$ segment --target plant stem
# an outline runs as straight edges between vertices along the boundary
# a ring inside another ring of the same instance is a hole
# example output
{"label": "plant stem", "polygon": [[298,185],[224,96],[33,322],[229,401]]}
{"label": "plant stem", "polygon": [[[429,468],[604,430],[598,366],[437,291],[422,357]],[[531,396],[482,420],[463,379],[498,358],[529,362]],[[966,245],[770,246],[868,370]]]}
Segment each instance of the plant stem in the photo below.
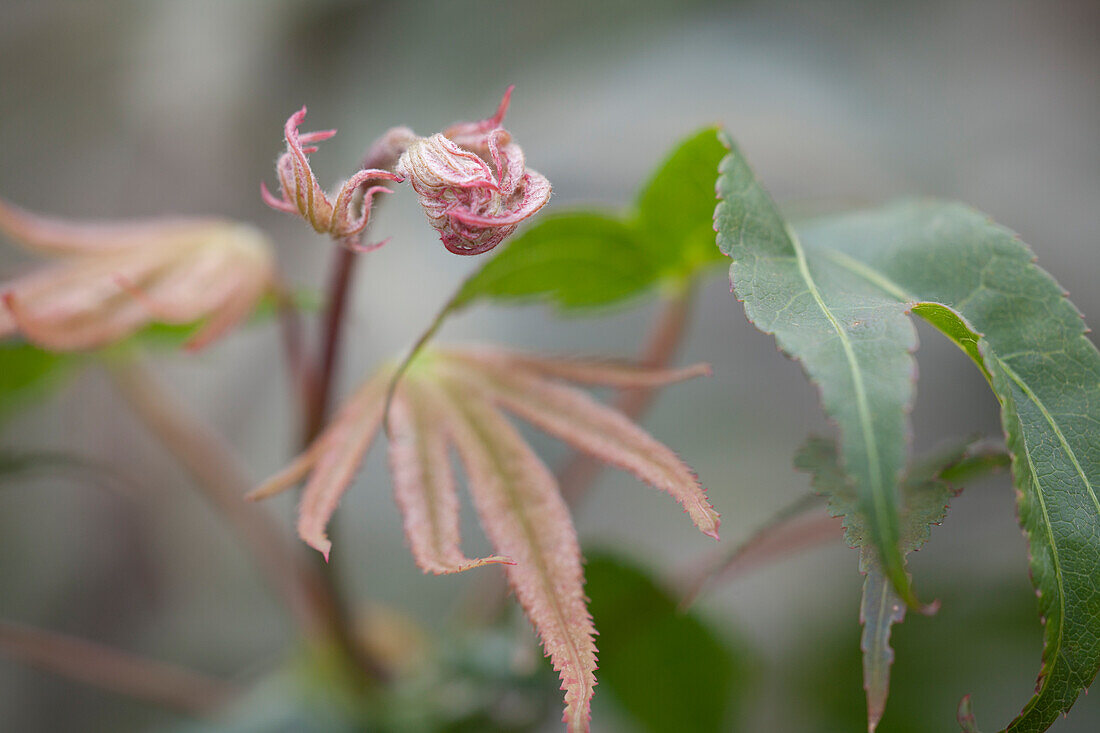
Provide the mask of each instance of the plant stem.
{"label": "plant stem", "polygon": [[327,606],[331,605],[323,582],[286,540],[265,511],[243,499],[253,483],[241,462],[229,449],[225,440],[216,434],[162,388],[153,375],[135,359],[114,364],[111,373],[117,388],[135,412],[194,479],[197,488],[232,526],[273,589],[281,596],[294,617],[309,637],[325,636],[329,627]]}
{"label": "plant stem", "polygon": [[[695,289],[693,283],[689,283],[664,299],[661,310],[651,327],[649,338],[639,357],[640,365],[652,368],[663,368],[669,365],[683,339],[685,330],[690,318]],[[556,474],[562,494],[569,506],[575,509],[602,469],[603,464],[582,452],[574,451],[570,458]],[[651,404],[656,394],[656,388],[637,388],[620,391],[614,406],[633,421],[638,420]]]}
{"label": "plant stem", "polygon": [[[358,237],[335,243],[324,309],[321,320],[321,338],[318,356],[314,368],[308,371],[304,392],[303,424],[301,433],[303,446],[308,446],[321,434],[331,408],[341,350],[344,327],[359,251],[370,229],[367,225]],[[327,592],[329,617],[336,642],[344,654],[358,683],[364,688],[376,680],[384,680],[387,676],[384,666],[372,657],[363,644],[356,641],[347,604],[342,597],[333,567],[318,555],[314,565],[323,581]],[[392,146],[373,144],[361,166],[365,169],[384,167],[389,170],[397,161]],[[361,196],[376,180],[367,180],[360,185],[357,195]],[[334,537],[337,528],[330,525],[329,536]]]}
{"label": "plant stem", "polygon": [[0,651],[27,665],[97,687],[178,710],[191,715],[205,715],[218,708],[239,693],[234,685],[180,667],[142,658],[99,644],[6,621],[0,620]]}
{"label": "plant stem", "polygon": [[297,406],[300,413],[304,415],[315,388],[316,376],[312,365],[306,358],[302,329],[302,319],[291,292],[281,277],[275,288],[276,304],[284,355],[288,371],[298,402]]}
{"label": "plant stem", "polygon": [[[343,242],[335,247],[329,283],[321,325],[321,343],[313,379],[303,415],[302,442],[306,447],[321,434],[331,407],[344,326],[357,256],[353,242]],[[329,618],[334,638],[349,664],[349,671],[360,688],[367,688],[373,681],[386,679],[387,673],[383,665],[372,656],[363,644],[356,641],[347,601],[343,598],[333,565],[317,554],[314,566],[323,580],[327,591]],[[336,526],[329,526],[329,538],[336,535]]]}
{"label": "plant stem", "polygon": [[321,431],[330,406],[342,339],[342,334],[349,298],[350,289],[358,254],[349,246],[336,246],[332,264],[325,308],[322,317],[322,338],[315,379],[311,385],[310,396],[306,406],[303,430],[303,442],[308,445]]}
{"label": "plant stem", "polygon": [[824,498],[815,494],[805,494],[781,509],[747,538],[715,562],[708,563],[704,571],[697,574],[687,585],[681,603],[683,609],[689,607],[702,592],[716,583],[731,580],[801,551],[843,538],[842,519],[830,515],[826,510]]}

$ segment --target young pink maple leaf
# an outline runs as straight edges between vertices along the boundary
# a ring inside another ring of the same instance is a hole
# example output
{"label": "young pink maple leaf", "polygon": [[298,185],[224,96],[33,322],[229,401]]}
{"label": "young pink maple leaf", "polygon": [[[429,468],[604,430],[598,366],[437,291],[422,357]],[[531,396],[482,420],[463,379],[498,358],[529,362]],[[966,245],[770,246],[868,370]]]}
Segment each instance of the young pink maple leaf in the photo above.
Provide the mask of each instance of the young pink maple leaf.
{"label": "young pink maple leaf", "polygon": [[[498,349],[430,349],[420,354],[395,392],[391,408],[390,459],[397,501],[414,558],[425,572],[449,573],[489,563],[503,563],[511,587],[539,634],[565,689],[565,719],[569,732],[587,731],[596,667],[595,630],[585,604],[580,552],[575,531],[554,477],[502,413],[502,407],[601,459],[626,469],[677,499],[703,533],[716,537],[720,518],[710,505],[693,472],[669,450],[620,413],[561,381],[563,377],[594,384],[653,387],[708,372],[700,366],[677,370],[654,370],[602,361],[544,358]],[[286,469],[256,490],[252,498],[270,496],[309,476],[299,510],[299,535],[327,557],[331,547],[323,530],[382,424],[391,366],[374,375],[344,407],[326,431]],[[456,489],[449,462],[450,447],[457,449],[480,520],[498,555],[469,561],[460,550]]]}
{"label": "young pink maple leaf", "polygon": [[297,129],[304,121],[307,111],[304,106],[287,120],[283,131],[287,150],[276,161],[276,171],[280,184],[281,199],[276,197],[261,182],[261,194],[265,203],[275,209],[300,216],[309,222],[318,233],[329,234],[337,239],[343,240],[360,234],[368,225],[373,195],[393,192],[382,185],[368,186],[362,194],[361,201],[356,201],[359,189],[372,181],[383,180],[402,181],[402,177],[383,169],[364,169],[359,171],[341,185],[333,203],[320,187],[308,161],[308,155],[318,149],[311,144],[329,139],[336,134],[335,129],[301,134]]}
{"label": "young pink maple leaf", "polygon": [[109,222],[65,221],[34,215],[0,199],[0,230],[21,246],[53,256],[57,262],[0,285],[0,338],[18,333],[42,348],[58,351],[92,349],[115,343],[154,321],[175,324],[205,323],[186,346],[198,350],[226,333],[250,314],[261,297],[273,287],[275,276],[274,261],[267,238],[247,225],[211,219],[173,219]]}
{"label": "young pink maple leaf", "polygon": [[515,231],[519,223],[534,214],[548,202],[551,192],[550,183],[544,176],[526,167],[523,151],[502,125],[513,87],[509,86],[495,115],[482,121],[458,123],[428,138],[419,138],[408,144],[395,167],[398,173],[408,178],[430,223],[439,233],[444,246],[454,254],[477,255],[492,249]]}

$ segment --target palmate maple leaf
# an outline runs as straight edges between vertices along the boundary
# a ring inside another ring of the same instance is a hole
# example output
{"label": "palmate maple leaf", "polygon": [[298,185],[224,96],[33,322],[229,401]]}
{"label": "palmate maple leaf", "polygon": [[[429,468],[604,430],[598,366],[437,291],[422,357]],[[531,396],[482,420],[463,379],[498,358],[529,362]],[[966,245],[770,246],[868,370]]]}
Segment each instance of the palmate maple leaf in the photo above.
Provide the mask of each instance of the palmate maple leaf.
{"label": "palmate maple leaf", "polygon": [[[623,415],[566,382],[622,388],[659,386],[710,372],[703,364],[674,370],[658,370],[605,361],[540,357],[501,349],[428,349],[415,360],[394,394],[390,414],[389,456],[396,498],[414,559],[426,573],[454,573],[491,563],[503,564],[511,587],[537,631],[565,690],[565,721],[570,732],[587,731],[596,670],[595,630],[586,605],[581,554],[576,532],[554,476],[501,411],[505,409],[584,452],[630,472],[676,499],[703,533],[716,538],[720,521],[692,470],[669,449]],[[368,380],[342,409],[330,426],[301,456],[251,494],[251,499],[272,496],[309,476],[299,507],[298,532],[304,541],[328,557],[331,546],[324,529],[383,422],[387,390],[395,369],[387,366]],[[453,447],[458,453],[481,524],[498,555],[467,559],[460,547],[458,497],[449,455]]]}

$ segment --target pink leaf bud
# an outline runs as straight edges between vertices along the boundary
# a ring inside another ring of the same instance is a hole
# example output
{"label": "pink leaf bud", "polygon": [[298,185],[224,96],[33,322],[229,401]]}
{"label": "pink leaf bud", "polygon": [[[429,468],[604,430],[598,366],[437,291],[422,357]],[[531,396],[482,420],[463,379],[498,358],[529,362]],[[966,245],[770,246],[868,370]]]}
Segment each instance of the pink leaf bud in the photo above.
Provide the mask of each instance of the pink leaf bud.
{"label": "pink leaf bud", "polygon": [[543,175],[526,168],[523,151],[501,124],[509,104],[512,87],[508,88],[495,115],[482,121],[458,123],[428,138],[419,138],[408,144],[396,167],[397,173],[407,178],[416,192],[429,222],[440,234],[443,244],[452,253],[464,255],[480,254],[493,248],[515,231],[519,223],[534,214],[547,203],[551,192],[550,183]]}
{"label": "pink leaf bud", "polygon": [[299,215],[308,221],[318,233],[328,234],[341,240],[359,235],[367,227],[373,195],[380,192],[393,193],[390,189],[378,185],[366,187],[361,202],[357,202],[358,189],[375,180],[390,180],[400,182],[403,178],[388,171],[379,169],[362,169],[341,185],[333,203],[321,188],[312,171],[307,156],[318,149],[312,144],[334,137],[335,129],[301,134],[298,130],[306,115],[306,108],[302,107],[287,120],[284,130],[287,151],[275,162],[282,198],[277,198],[261,182],[261,193],[265,203],[278,210]]}

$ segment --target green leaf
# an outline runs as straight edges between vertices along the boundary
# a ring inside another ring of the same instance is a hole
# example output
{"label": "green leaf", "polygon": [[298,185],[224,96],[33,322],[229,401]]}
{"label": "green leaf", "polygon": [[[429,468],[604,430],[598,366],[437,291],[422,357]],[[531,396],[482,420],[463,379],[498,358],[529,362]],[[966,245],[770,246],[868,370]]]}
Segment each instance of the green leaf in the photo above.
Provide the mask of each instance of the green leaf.
{"label": "green leaf", "polygon": [[898,543],[897,480],[905,464],[907,427],[905,415],[913,396],[915,331],[905,315],[906,307],[864,279],[808,252],[788,225],[739,152],[731,143],[731,154],[723,161],[719,182],[720,203],[715,214],[719,249],[732,258],[731,280],[751,322],[764,332],[774,335],[781,349],[801,362],[810,377],[819,387],[826,412],[838,423],[842,437],[841,462],[854,481],[860,514],[870,518],[868,530],[892,583],[910,606],[918,605],[909,585]]}
{"label": "green leaf", "polygon": [[564,309],[609,304],[640,293],[652,284],[657,274],[657,267],[650,249],[646,248],[627,223],[607,215],[591,212],[577,212],[547,217],[515,239],[464,283],[452,307],[460,308],[477,299],[511,300],[545,298]]}
{"label": "green leaf", "polygon": [[718,128],[706,128],[683,140],[657,170],[642,190],[637,202],[637,213],[633,221],[636,230],[649,249],[662,279],[688,278],[700,269],[722,261],[722,255],[714,248],[714,227],[715,187],[718,168],[727,151],[719,136]]}
{"label": "green leaf", "polygon": [[590,610],[600,633],[600,684],[638,724],[641,729],[654,733],[691,731],[697,733],[729,731],[736,684],[745,678],[744,668],[732,649],[694,613],[679,614],[674,598],[637,567],[609,554],[586,553],[586,592],[590,597]]}
{"label": "green leaf", "polygon": [[954,339],[965,330],[978,337],[977,349],[963,347],[989,377],[1000,404],[1019,497],[1019,515],[1031,547],[1031,573],[1045,625],[1043,663],[1036,693],[1006,731],[1045,731],[1091,682],[1100,666],[1100,506],[1095,489],[1100,481],[1100,354],[1088,339],[1082,318],[1053,279],[1033,263],[1033,254],[1014,234],[965,206],[931,201],[897,203],[883,209],[822,220],[802,233],[806,242],[826,259],[873,284],[898,302],[940,304],[929,321]]}
{"label": "green leaf", "polygon": [[448,313],[482,299],[504,301],[546,299],[565,310],[605,306],[641,295],[657,285],[680,287],[700,270],[721,261],[713,246],[714,187],[718,166],[726,150],[711,127],[684,139],[661,165],[640,192],[636,211],[625,216],[614,212],[573,211],[546,217],[514,238],[466,282],[447,308]]}
{"label": "green leaf", "polygon": [[1032,577],[1040,598],[1045,644],[1037,692],[1006,731],[1043,731],[1070,707],[1100,668],[1100,505],[1095,488],[1100,481],[1100,354],[1087,338],[1083,321],[1052,277],[1034,265],[1031,251],[1010,232],[963,205],[932,201],[906,201],[872,211],[821,219],[793,233],[736,149],[732,149],[718,181],[722,201],[716,213],[719,247],[733,258],[731,278],[750,318],[798,360],[821,389],[825,409],[840,427],[842,463],[854,483],[862,514],[869,518],[869,532],[893,584],[911,606],[913,600],[901,560],[895,483],[903,459],[911,388],[913,333],[903,316],[908,310],[920,315],[959,345],[986,374],[1000,403],[1019,496],[1019,515],[1030,542]]}
{"label": "green leaf", "polygon": [[[860,572],[865,575],[860,615],[864,628],[861,643],[868,714],[869,730],[874,731],[884,712],[894,654],[889,645],[891,626],[904,620],[905,606],[886,577],[874,546],[869,543],[868,518],[860,513],[855,492],[839,464],[834,440],[810,439],[800,450],[795,459],[796,467],[811,474],[814,490],[828,497],[830,514],[844,518],[846,541],[860,550]],[[1007,457],[1002,451],[993,451],[977,446],[961,446],[934,455],[914,466],[901,487],[900,547],[904,556],[916,550],[928,540],[931,526],[942,523],[950,500],[957,492],[943,477],[948,475],[970,478],[1000,466]]]}
{"label": "green leaf", "polygon": [[59,382],[65,373],[68,362],[65,356],[42,350],[32,345],[18,341],[0,341],[0,419],[13,409],[47,392],[49,388]]}

